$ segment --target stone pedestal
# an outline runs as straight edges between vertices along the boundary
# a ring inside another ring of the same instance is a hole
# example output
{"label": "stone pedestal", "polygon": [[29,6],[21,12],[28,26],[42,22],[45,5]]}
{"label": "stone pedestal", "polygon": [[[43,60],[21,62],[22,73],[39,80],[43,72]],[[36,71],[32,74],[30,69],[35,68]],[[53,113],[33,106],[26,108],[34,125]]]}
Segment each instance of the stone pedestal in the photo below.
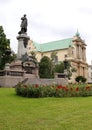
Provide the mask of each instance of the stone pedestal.
{"label": "stone pedestal", "polygon": [[19,34],[21,35],[17,36],[18,44],[18,50],[17,57],[19,60],[22,56],[23,55],[26,53],[27,53],[27,48],[28,40],[30,39],[29,35],[28,37],[26,33],[24,34]]}
{"label": "stone pedestal", "polygon": [[17,61],[13,61],[10,65],[10,69],[16,71],[22,71],[23,70],[22,67],[22,61],[20,60],[15,60]]}

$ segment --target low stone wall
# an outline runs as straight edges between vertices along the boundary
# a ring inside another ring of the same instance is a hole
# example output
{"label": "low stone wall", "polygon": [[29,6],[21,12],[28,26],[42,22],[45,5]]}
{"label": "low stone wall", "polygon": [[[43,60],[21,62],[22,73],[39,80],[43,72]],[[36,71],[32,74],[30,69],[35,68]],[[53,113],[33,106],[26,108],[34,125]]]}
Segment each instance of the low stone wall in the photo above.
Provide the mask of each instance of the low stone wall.
{"label": "low stone wall", "polygon": [[29,77],[31,78],[27,77],[15,76],[0,76],[0,86],[3,87],[14,87],[20,82],[22,82],[26,84],[34,84],[45,85],[56,84],[60,84],[64,85],[68,84],[68,79],[64,78],[49,79],[44,79]]}
{"label": "low stone wall", "polygon": [[65,85],[68,84],[68,79],[66,77],[62,78],[55,77],[54,79],[42,79],[37,76],[39,75],[29,74],[24,73],[26,72],[21,71],[17,71],[3,70],[5,71],[0,71],[0,87],[14,87],[20,82],[27,84],[37,84],[41,85],[39,84],[44,85],[59,84]]}
{"label": "low stone wall", "polygon": [[36,75],[32,74],[27,74],[23,71],[18,71],[10,70],[12,71],[8,70],[4,70],[0,71],[0,87],[13,87],[17,85],[15,84],[18,84],[20,82],[25,81],[25,79],[30,78],[36,78]]}
{"label": "low stone wall", "polygon": [[25,79],[23,77],[19,76],[0,76],[0,86],[3,87],[12,87],[16,85],[18,83],[23,81]]}

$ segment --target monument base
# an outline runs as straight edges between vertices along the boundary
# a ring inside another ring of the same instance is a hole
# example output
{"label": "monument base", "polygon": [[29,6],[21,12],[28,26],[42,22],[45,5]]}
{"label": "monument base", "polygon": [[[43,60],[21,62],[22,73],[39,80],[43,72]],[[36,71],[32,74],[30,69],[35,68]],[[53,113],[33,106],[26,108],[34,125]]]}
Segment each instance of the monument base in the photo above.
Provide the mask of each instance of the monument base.
{"label": "monument base", "polygon": [[17,57],[19,60],[22,56],[23,55],[26,53],[27,53],[27,48],[28,40],[30,39],[29,35],[28,37],[26,33],[24,34],[19,34],[21,35],[17,36],[18,44],[18,50]]}
{"label": "monument base", "polygon": [[39,78],[38,73],[38,68],[37,67],[31,68],[32,67],[28,68],[33,70],[31,70],[32,72],[33,73],[28,73],[25,69],[24,67],[23,69],[23,65],[21,60],[17,60],[15,61],[10,64],[7,63],[5,67],[5,69],[0,71],[0,86],[3,87],[12,87],[16,86],[19,82],[24,82],[29,78],[35,78],[33,79]]}
{"label": "monument base", "polygon": [[26,72],[22,67],[22,63],[19,59],[18,61],[13,62],[9,65],[8,63],[7,66],[6,65],[5,69],[0,71],[0,87],[16,87],[16,85],[20,82],[24,84],[32,84],[47,85],[58,84],[63,85],[67,85],[68,83],[68,79],[64,77],[60,77],[62,76],[58,77],[56,76],[55,78],[51,79],[43,79],[39,78],[38,72],[38,68],[36,67],[33,72],[35,73],[30,73],[32,74]]}

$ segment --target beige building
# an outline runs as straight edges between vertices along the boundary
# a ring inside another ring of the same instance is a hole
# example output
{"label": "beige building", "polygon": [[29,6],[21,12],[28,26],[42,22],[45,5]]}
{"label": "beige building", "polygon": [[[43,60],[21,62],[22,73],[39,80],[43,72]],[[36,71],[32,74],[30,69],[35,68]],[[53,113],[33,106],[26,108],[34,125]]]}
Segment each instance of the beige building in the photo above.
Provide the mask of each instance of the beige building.
{"label": "beige building", "polygon": [[88,65],[88,83],[92,83],[92,62],[91,60],[91,65]]}
{"label": "beige building", "polygon": [[71,64],[77,71],[72,75],[71,80],[73,82],[75,82],[75,77],[78,76],[84,76],[86,79],[88,76],[88,65],[86,61],[86,45],[84,40],[82,40],[78,32],[77,32],[75,36],[72,38],[65,39],[51,42],[40,44],[37,43],[31,40],[28,42],[27,51],[29,55],[31,51],[34,51],[36,53],[36,57],[39,62],[40,60],[43,56],[46,56],[51,57],[51,53],[54,52],[56,52],[56,62],[63,61],[65,60],[65,56],[71,63]]}

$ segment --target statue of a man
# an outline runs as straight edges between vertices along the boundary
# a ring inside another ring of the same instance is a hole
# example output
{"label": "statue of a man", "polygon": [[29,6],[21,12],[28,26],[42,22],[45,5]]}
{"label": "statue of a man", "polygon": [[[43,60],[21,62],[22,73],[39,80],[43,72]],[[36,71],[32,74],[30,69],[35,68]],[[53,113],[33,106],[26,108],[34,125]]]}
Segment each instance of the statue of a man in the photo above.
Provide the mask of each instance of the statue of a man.
{"label": "statue of a man", "polygon": [[20,27],[21,27],[21,31],[19,31],[19,34],[23,34],[27,32],[27,28],[28,22],[27,21],[26,14],[24,14],[24,15],[21,19],[22,21]]}

